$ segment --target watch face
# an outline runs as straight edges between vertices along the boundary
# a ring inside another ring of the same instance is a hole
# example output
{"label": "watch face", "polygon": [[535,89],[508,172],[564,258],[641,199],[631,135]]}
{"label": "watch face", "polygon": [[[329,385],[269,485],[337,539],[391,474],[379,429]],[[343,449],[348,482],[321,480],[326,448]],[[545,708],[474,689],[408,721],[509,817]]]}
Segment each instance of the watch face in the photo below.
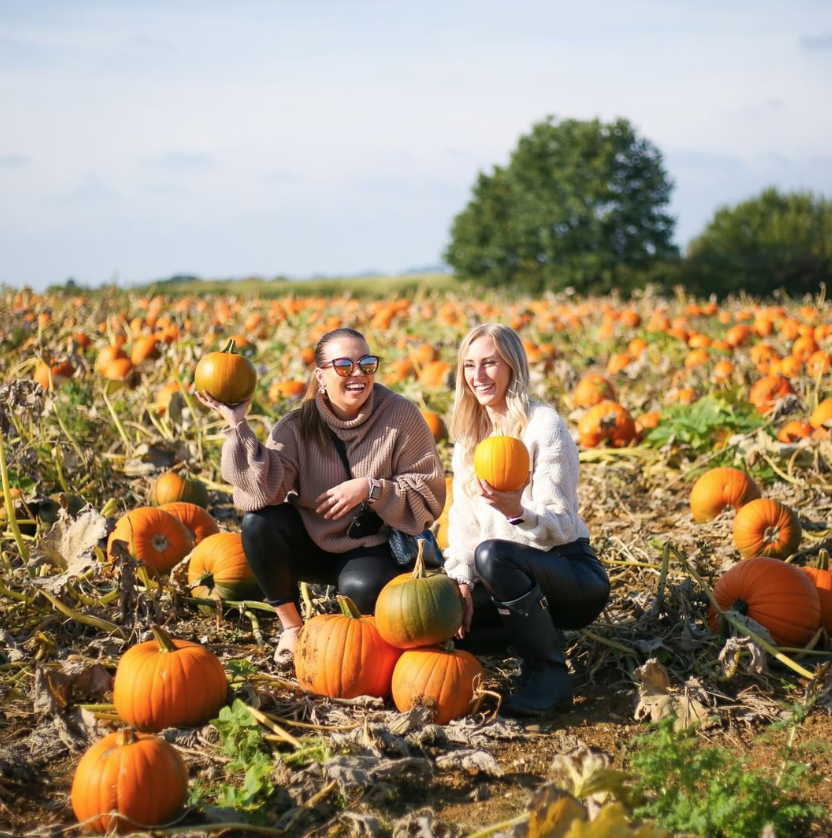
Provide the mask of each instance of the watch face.
{"label": "watch face", "polygon": [[381,486],[376,484],[371,486],[369,496],[371,500],[376,500],[380,497],[381,491]]}

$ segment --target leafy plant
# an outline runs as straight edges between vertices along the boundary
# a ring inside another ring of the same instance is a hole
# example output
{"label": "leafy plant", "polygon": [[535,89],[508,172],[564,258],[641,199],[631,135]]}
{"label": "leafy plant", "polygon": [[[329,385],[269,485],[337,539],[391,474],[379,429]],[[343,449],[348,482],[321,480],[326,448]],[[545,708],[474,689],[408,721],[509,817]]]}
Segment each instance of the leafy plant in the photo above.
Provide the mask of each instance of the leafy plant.
{"label": "leafy plant", "polygon": [[824,815],[823,807],[809,802],[800,795],[807,788],[822,779],[789,753],[779,767],[776,781],[762,771],[750,768],[743,759],[718,746],[705,746],[693,732],[674,730],[675,718],[669,717],[656,724],[653,732],[635,738],[634,743],[637,747],[631,759],[631,769],[636,778],[636,789],[648,801],[634,810],[636,816],[653,818],[669,830],[714,838],[758,838],[763,828],[770,823],[780,836],[807,834],[807,824]]}

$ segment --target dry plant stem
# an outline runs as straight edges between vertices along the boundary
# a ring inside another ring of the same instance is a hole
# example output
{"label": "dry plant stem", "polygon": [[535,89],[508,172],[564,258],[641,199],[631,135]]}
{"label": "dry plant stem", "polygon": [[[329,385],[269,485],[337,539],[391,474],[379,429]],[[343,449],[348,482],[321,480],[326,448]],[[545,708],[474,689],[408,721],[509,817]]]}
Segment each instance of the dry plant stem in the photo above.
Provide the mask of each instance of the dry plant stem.
{"label": "dry plant stem", "polygon": [[578,632],[589,639],[607,646],[620,652],[638,659],[638,654],[632,649],[624,645],[603,637],[587,629],[580,629]]}
{"label": "dry plant stem", "polygon": [[253,611],[243,608],[241,610],[244,616],[248,618],[252,626],[252,632],[258,647],[262,648],[266,646],[266,642],[261,631],[259,621],[257,617]]}
{"label": "dry plant stem", "polygon": [[180,386],[180,391],[185,402],[191,413],[194,426],[194,431],[198,452],[198,462],[204,462],[203,441],[203,437],[201,427],[199,420],[199,413],[195,402],[188,390],[187,384],[183,380],[179,368],[175,367],[168,359],[168,370]]}
{"label": "dry plant stem", "polygon": [[752,631],[730,612],[724,611],[716,600],[711,590],[698,573],[690,564],[687,559],[679,550],[671,546],[670,549],[690,574],[698,583],[707,595],[709,600],[717,612],[721,615],[738,631],[743,635],[749,637],[757,643],[771,655],[803,677],[811,681],[815,679],[815,674],[802,667],[774,646]]}
{"label": "dry plant stem", "polygon": [[279,725],[271,720],[266,714],[248,705],[245,705],[246,709],[258,722],[266,727],[296,749],[302,748],[302,743],[294,737]]}
{"label": "dry plant stem", "polygon": [[115,426],[121,438],[125,445],[125,455],[129,456],[132,449],[131,443],[128,437],[121,422],[118,417],[106,393],[106,388],[102,388],[102,398],[113,420]]}
{"label": "dry plant stem", "polygon": [[25,564],[28,564],[29,552],[19,528],[14,508],[14,504],[9,480],[8,469],[5,453],[5,438],[2,430],[0,430],[0,475],[8,523],[21,556]]}
{"label": "dry plant stem", "polygon": [[274,722],[302,729],[313,730],[327,732],[347,731],[355,729],[362,726],[362,723],[356,723],[348,725],[340,725],[328,726],[311,724],[283,718],[266,712],[265,716]]}
{"label": "dry plant stem", "polygon": [[89,615],[81,614],[68,606],[59,599],[48,592],[41,589],[39,592],[55,606],[59,611],[77,622],[97,628],[110,634],[114,634],[122,639],[126,639],[124,632],[120,627],[108,621],[95,617]]}
{"label": "dry plant stem", "polygon": [[509,828],[523,823],[529,820],[530,816],[529,812],[524,813],[508,820],[495,824],[490,825],[476,832],[467,834],[464,838],[487,838],[497,832],[503,831]]}

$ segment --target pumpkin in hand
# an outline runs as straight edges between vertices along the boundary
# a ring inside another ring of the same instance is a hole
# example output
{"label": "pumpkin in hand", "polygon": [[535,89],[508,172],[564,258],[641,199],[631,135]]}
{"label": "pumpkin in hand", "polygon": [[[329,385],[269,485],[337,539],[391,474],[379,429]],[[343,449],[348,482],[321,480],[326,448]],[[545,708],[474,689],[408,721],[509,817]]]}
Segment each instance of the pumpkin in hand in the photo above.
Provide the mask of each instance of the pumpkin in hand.
{"label": "pumpkin in hand", "polygon": [[382,638],[388,643],[399,648],[405,649],[445,642],[454,636],[462,624],[463,616],[463,602],[457,583],[441,572],[428,573],[424,563],[424,542],[419,538],[417,559],[413,572],[397,575],[383,587],[377,599],[375,615],[377,628]]}
{"label": "pumpkin in hand", "polygon": [[731,507],[737,510],[750,501],[761,497],[760,488],[753,479],[739,469],[728,467],[719,467],[707,471],[697,479],[691,491],[689,502],[694,519],[699,524],[713,519],[725,509]]}
{"label": "pumpkin in hand", "polygon": [[355,604],[348,597],[337,595],[341,610],[340,614],[320,614],[307,621],[299,633],[294,658],[296,676],[300,686],[311,692],[335,698],[353,698],[363,695],[385,698],[389,693],[393,669],[402,651],[385,641],[378,632],[374,617],[360,614]]}
{"label": "pumpkin in hand", "polygon": [[743,558],[763,556],[785,559],[797,550],[801,540],[802,530],[797,514],[789,507],[775,499],[759,498],[746,503],[738,511],[733,523],[733,539],[736,547]]}
{"label": "pumpkin in hand", "polygon": [[205,724],[216,715],[227,699],[227,680],[222,664],[212,651],[199,643],[171,638],[160,626],[154,625],[152,629],[155,638],[132,646],[120,659],[115,676],[113,702],[118,715],[130,726],[141,731],[156,732],[168,727],[196,727]]}
{"label": "pumpkin in hand", "polygon": [[483,439],[476,447],[473,458],[474,469],[478,480],[484,480],[498,491],[514,491],[521,488],[528,479],[530,467],[530,457],[526,447],[522,441],[514,437],[498,435]]}
{"label": "pumpkin in hand", "polygon": [[195,372],[195,391],[206,392],[218,401],[230,405],[234,405],[245,401],[253,395],[257,380],[256,370],[252,362],[245,356],[235,352],[235,343],[233,339],[220,351],[209,352],[198,362]]}
{"label": "pumpkin in hand", "polygon": [[107,735],[93,744],[82,756],[76,768],[71,789],[71,803],[74,814],[87,830],[97,834],[126,833],[163,826],[177,818],[186,803],[188,792],[188,770],[175,747],[159,737],[125,728]]}

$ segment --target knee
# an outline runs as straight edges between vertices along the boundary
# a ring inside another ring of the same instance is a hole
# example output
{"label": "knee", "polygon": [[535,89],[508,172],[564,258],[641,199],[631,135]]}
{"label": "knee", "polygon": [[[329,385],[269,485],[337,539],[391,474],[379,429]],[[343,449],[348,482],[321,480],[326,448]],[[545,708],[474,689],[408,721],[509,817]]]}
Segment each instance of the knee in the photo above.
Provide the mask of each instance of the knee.
{"label": "knee", "polygon": [[338,582],[338,589],[341,594],[348,597],[354,602],[361,614],[369,615],[374,613],[375,605],[383,583],[365,573],[349,572],[341,572]]}
{"label": "knee", "polygon": [[493,580],[501,564],[502,556],[499,546],[500,542],[496,539],[490,539],[480,543],[476,549],[474,554],[475,566],[478,576],[487,584]]}

